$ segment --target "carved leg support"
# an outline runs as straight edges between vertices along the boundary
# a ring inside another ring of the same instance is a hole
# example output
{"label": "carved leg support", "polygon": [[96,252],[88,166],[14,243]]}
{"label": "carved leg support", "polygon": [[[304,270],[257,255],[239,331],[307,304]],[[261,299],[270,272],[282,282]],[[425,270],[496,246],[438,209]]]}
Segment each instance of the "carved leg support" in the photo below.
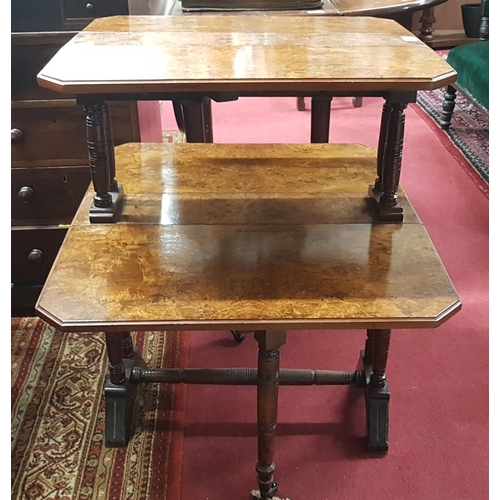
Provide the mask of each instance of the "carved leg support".
{"label": "carved leg support", "polygon": [[440,121],[440,125],[443,130],[448,130],[451,124],[451,120],[455,105],[455,101],[457,96],[457,90],[453,86],[449,85],[444,95],[444,100],[442,106],[443,113],[442,114],[442,118]]}
{"label": "carved leg support", "polygon": [[404,111],[407,106],[407,102],[394,102],[386,101],[383,112],[379,142],[378,161],[379,177],[376,182],[381,188],[381,193],[373,187],[370,188],[369,194],[378,202],[376,206],[380,222],[387,223],[387,222],[398,223],[402,222],[404,217],[403,210],[399,203],[397,192],[399,184],[402,156],[405,118]]}
{"label": "carved leg support", "polygon": [[258,389],[257,396],[258,418],[258,461],[256,465],[257,476],[261,498],[269,499],[276,495],[278,487],[273,478],[275,467],[274,460],[274,446],[276,431],[279,379],[279,347],[286,342],[286,331],[255,331],[255,337],[259,345],[258,368]]}
{"label": "carved leg support", "polygon": [[109,447],[125,447],[128,443],[131,433],[133,406],[135,387],[131,380],[131,374],[134,366],[146,367],[145,363],[140,356],[137,349],[134,349],[130,333],[106,333],[106,343],[109,362],[109,378],[105,386],[105,444]]}
{"label": "carved leg support", "polygon": [[312,98],[311,105],[311,143],[329,143],[330,114],[331,110],[331,97],[317,96]]}
{"label": "carved leg support", "polygon": [[123,206],[123,188],[117,184],[115,177],[114,150],[111,123],[107,103],[102,102],[85,105],[87,142],[92,183],[95,191],[94,202],[90,209],[89,220],[94,223],[104,223],[115,222],[119,219]]}
{"label": "carved leg support", "polygon": [[[368,445],[369,449],[375,451],[384,453],[388,451],[388,430],[389,404],[390,394],[386,378],[386,369],[390,338],[391,330],[368,330],[369,336],[367,340],[368,349],[365,350],[364,363],[365,361],[365,373],[371,372],[369,376],[369,381],[365,399],[366,403],[366,410]],[[369,360],[370,345],[373,345],[373,355],[371,368],[367,363]]]}

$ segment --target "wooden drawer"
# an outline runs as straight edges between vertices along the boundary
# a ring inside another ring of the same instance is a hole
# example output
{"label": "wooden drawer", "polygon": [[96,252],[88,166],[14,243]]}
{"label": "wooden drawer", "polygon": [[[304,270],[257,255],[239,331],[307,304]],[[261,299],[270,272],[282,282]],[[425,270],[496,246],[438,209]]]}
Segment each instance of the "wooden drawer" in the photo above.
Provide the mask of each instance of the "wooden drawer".
{"label": "wooden drawer", "polygon": [[50,227],[13,227],[11,230],[11,282],[16,285],[23,284],[43,284],[47,277],[67,231],[66,227]]}
{"label": "wooden drawer", "polygon": [[11,169],[11,217],[18,223],[43,223],[47,224],[70,223],[90,183],[90,170],[88,166],[76,167],[23,168]]}
{"label": "wooden drawer", "polygon": [[[11,0],[11,31],[23,32],[56,31],[71,29],[79,30],[84,28],[93,18],[97,17],[117,15],[128,15],[128,0]],[[146,0],[145,4],[150,3]]]}
{"label": "wooden drawer", "polygon": [[12,137],[11,161],[36,161],[41,162],[49,160],[65,160],[70,164],[85,165],[88,161],[88,156],[86,142],[85,117],[84,110],[71,100],[46,102],[40,101],[24,106],[19,103],[14,103],[11,115],[11,131],[18,131],[19,138]]}
{"label": "wooden drawer", "polygon": [[[76,32],[61,32],[57,33],[15,33],[11,34],[11,100],[28,100],[51,99],[61,97],[55,92],[44,89],[39,86],[36,79],[37,75],[62,46],[73,38]],[[73,97],[67,94],[67,98]]]}
{"label": "wooden drawer", "polygon": [[83,19],[92,19],[98,17],[103,17],[117,15],[128,15],[128,0],[60,0],[63,22],[77,21]]}
{"label": "wooden drawer", "polygon": [[[88,154],[86,140],[85,113],[83,107],[79,106],[72,100],[58,100],[54,101],[13,102],[11,116],[12,145],[11,150],[11,162],[36,162],[36,166],[62,165],[88,165]],[[139,141],[137,110],[136,103],[111,103],[110,106],[115,144]]]}

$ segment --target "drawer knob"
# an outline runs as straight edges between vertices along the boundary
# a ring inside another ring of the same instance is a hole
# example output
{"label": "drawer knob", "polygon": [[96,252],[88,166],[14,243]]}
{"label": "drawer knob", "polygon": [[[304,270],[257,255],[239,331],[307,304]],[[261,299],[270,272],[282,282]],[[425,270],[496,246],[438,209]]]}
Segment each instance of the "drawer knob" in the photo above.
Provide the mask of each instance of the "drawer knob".
{"label": "drawer knob", "polygon": [[21,142],[23,138],[23,133],[20,129],[14,128],[12,129],[11,130],[11,144],[17,144]]}
{"label": "drawer knob", "polygon": [[28,256],[28,260],[31,262],[36,263],[41,263],[43,259],[43,253],[41,250],[37,249],[32,249]]}
{"label": "drawer knob", "polygon": [[86,6],[86,10],[90,12],[94,10],[94,8],[93,4],[89,3],[87,3]]}
{"label": "drawer knob", "polygon": [[19,190],[18,195],[19,199],[24,202],[26,203],[30,201],[34,196],[34,191],[31,187],[25,186]]}

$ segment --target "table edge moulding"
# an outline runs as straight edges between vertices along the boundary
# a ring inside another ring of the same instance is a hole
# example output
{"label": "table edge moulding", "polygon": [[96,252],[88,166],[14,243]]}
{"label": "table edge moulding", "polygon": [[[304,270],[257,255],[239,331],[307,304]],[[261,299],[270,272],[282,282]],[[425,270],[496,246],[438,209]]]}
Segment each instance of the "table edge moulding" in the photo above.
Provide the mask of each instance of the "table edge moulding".
{"label": "table edge moulding", "polygon": [[[392,20],[358,17],[265,16],[257,22],[250,16],[121,16],[96,20],[63,47],[38,75],[38,84],[56,91],[77,93],[77,102],[85,108],[88,153],[92,182],[72,222],[36,306],[39,315],[63,331],[105,332],[110,374],[105,389],[106,446],[124,447],[131,437],[132,412],[139,382],[257,385],[258,458],[256,468],[260,497],[270,499],[277,494],[274,457],[279,385],[350,385],[365,390],[368,449],[383,453],[388,451],[388,416],[390,393],[385,372],[392,329],[436,328],[460,310],[461,302],[423,225],[399,183],[404,137],[405,107],[416,100],[416,91],[446,86],[457,79],[452,68],[416,37]],[[210,100],[230,100],[251,96],[312,96],[311,144],[211,144],[200,118],[198,139],[184,144],[114,144],[108,100],[172,100],[199,105]],[[147,366],[131,340],[131,330],[218,330],[228,328],[240,342],[247,333],[254,333],[259,348],[257,368],[175,369]],[[366,340],[354,371],[279,369],[280,346],[286,342],[286,330],[367,329]],[[330,99],[335,96],[370,95],[384,99],[377,149],[358,144],[328,144]],[[152,60],[167,62],[150,67]]]}

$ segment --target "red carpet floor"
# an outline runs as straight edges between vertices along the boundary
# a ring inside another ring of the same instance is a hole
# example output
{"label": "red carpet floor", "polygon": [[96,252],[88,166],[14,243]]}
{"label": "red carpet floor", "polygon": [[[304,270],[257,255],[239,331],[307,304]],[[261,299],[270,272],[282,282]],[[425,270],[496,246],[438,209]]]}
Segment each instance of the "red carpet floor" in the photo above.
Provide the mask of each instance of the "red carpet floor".
{"label": "red carpet floor", "polygon": [[[389,454],[382,457],[369,455],[364,448],[364,401],[360,389],[341,387],[282,388],[280,394],[275,478],[280,486],[279,497],[294,500],[346,500],[364,498],[375,500],[484,500],[488,497],[488,201],[411,105],[407,111],[405,143],[403,155],[402,184],[431,236],[463,302],[462,311],[436,330],[393,331],[387,372],[391,393]],[[256,433],[255,388],[232,387],[188,386],[182,471],[181,500],[247,500],[255,487]],[[297,112],[294,99],[247,99],[231,103],[214,104],[214,142],[308,142],[310,111]],[[353,370],[366,333],[362,331],[315,332],[290,332],[287,343],[281,350],[282,367]],[[229,332],[212,333],[194,332],[191,336],[190,367],[256,366],[256,343],[250,335],[241,345],[235,344]],[[362,108],[353,108],[350,99],[338,98],[332,102],[331,142],[357,142],[376,147],[382,102],[376,99],[365,99]],[[176,129],[169,103],[164,103],[163,130]]]}

